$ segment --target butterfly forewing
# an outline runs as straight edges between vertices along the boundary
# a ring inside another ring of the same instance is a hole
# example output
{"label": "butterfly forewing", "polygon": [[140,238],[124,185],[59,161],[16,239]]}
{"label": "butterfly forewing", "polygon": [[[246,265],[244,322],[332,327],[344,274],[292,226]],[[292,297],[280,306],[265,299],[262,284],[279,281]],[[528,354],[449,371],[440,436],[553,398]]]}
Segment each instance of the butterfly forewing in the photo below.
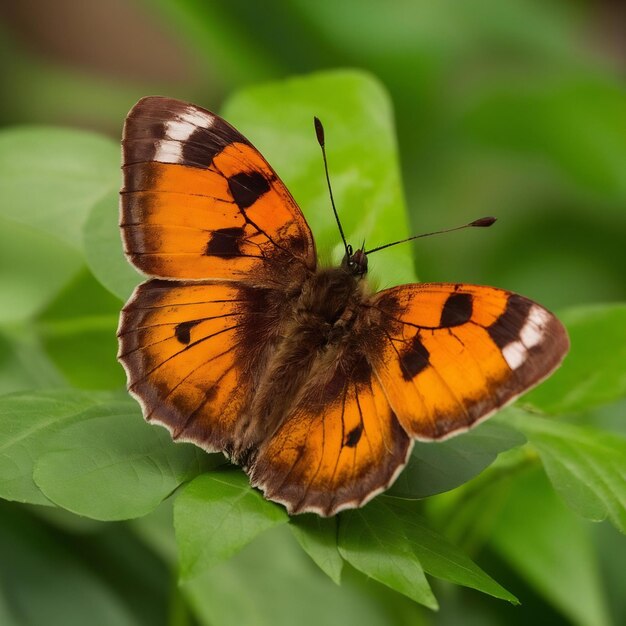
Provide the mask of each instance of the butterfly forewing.
{"label": "butterfly forewing", "polygon": [[560,364],[570,346],[567,333],[556,317],[544,308],[528,299],[513,293],[495,288],[460,284],[413,284],[393,288],[376,294],[370,304],[382,314],[382,331],[386,339],[379,353],[369,355],[374,369],[401,424],[412,437],[425,440],[440,439],[469,428],[544,379]]}
{"label": "butterfly forewing", "polygon": [[121,195],[121,225],[126,254],[131,262],[145,274],[163,278],[198,279],[217,278],[274,282],[278,273],[287,274],[294,262],[312,270],[316,263],[314,242],[306,221],[287,189],[256,149],[239,133],[218,116],[197,106],[167,98],[149,97],[141,100],[130,112],[125,123],[123,139],[123,163],[124,185]]}

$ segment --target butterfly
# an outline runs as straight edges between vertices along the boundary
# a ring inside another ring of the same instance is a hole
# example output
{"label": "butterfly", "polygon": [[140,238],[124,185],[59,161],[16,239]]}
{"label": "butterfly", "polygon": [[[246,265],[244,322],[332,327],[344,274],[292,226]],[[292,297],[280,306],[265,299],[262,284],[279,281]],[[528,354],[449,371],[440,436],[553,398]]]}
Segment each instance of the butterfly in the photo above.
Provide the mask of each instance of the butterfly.
{"label": "butterfly", "polygon": [[[319,267],[313,235],[298,205],[270,165],[246,138],[220,117],[198,106],[162,96],[141,99],[127,115],[123,135],[123,188],[121,192],[120,225],[127,259],[150,278],[138,286],[120,313],[118,357],[126,370],[129,391],[139,401],[146,421],[166,426],[174,440],[192,442],[210,452],[221,451],[248,474],[252,485],[262,490],[266,498],[283,504],[290,514],[313,512],[326,517],[364,504],[393,483],[409,458],[414,440],[440,440],[468,430],[548,376],[561,362],[570,347],[566,331],[554,315],[532,300],[505,290],[485,286],[440,283],[406,284],[374,293],[366,281],[368,250],[347,248],[340,267]],[[319,123],[317,136],[323,148],[323,131]]]}

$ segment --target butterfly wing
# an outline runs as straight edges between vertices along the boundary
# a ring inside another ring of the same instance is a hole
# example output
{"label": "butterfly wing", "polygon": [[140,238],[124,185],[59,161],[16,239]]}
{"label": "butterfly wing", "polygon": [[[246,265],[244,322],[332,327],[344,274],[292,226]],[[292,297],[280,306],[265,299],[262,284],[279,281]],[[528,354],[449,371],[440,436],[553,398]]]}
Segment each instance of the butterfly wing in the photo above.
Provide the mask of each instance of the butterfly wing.
{"label": "butterfly wing", "polygon": [[424,440],[441,439],[465,430],[488,416],[546,378],[561,362],[570,347],[566,330],[554,315],[533,301],[513,293],[495,288],[460,284],[409,284],[380,292],[373,297],[369,305],[380,317],[379,327],[384,339],[377,354],[370,354],[370,361],[390,403],[404,429],[412,437]]}
{"label": "butterfly wing", "polygon": [[255,287],[229,281],[185,283],[152,279],[140,285],[122,311],[119,330],[119,358],[126,370],[129,390],[140,402],[146,419],[166,426],[174,439],[190,441],[209,451],[222,450],[229,452],[240,435],[240,427],[255,386],[254,375],[267,350],[271,349],[274,339],[274,321],[280,318],[274,290]]}
{"label": "butterfly wing", "polygon": [[314,512],[324,516],[333,515],[342,509],[358,507],[388,487],[394,480],[407,461],[413,443],[396,418],[379,383],[364,356],[359,356],[353,365],[347,368],[344,360],[336,361],[331,375],[310,381],[307,390],[272,437],[261,447],[254,463],[249,470],[252,484],[263,490],[266,497],[284,504],[290,513]]}
{"label": "butterfly wing", "polygon": [[194,105],[164,97],[147,97],[139,101],[126,117],[123,136],[123,164],[124,186],[121,193],[121,225],[127,258],[140,270],[150,276],[173,279],[216,279],[275,281],[277,276],[288,274],[294,263],[313,271],[316,264],[315,246],[310,230],[301,212],[289,192],[262,156],[239,132],[218,116]]}

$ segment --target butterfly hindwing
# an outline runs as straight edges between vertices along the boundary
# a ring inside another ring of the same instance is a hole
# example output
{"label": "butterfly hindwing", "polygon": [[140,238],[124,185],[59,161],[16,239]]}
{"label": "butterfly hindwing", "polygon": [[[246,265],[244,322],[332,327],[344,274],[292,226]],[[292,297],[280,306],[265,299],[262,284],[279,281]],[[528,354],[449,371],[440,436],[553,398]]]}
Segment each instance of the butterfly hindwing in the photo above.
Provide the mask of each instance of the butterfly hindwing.
{"label": "butterfly hindwing", "polygon": [[544,379],[559,365],[568,350],[569,342],[565,329],[555,316],[535,302],[513,293],[495,288],[460,284],[409,284],[380,292],[372,298],[371,306],[382,313],[380,326],[386,338],[379,352],[370,356],[373,367],[400,422],[410,436],[424,440],[440,439],[469,428]]}
{"label": "butterfly hindwing", "polygon": [[288,273],[294,262],[311,270],[316,266],[315,246],[310,230],[301,212],[289,192],[259,152],[237,131],[218,116],[194,105],[163,97],[147,97],[137,103],[126,119],[123,138],[123,163],[124,185],[121,194],[121,226],[127,257],[139,270],[154,277],[184,279],[225,279],[250,280],[252,276],[259,282],[272,282],[278,275]]}
{"label": "butterfly hindwing", "polygon": [[263,290],[229,282],[195,282],[191,283],[151,280],[139,286],[123,310],[119,330],[119,358],[127,372],[129,390],[140,400],[146,420],[160,423],[167,427],[174,439],[192,441],[208,451],[231,449],[239,431],[240,421],[253,391],[251,373],[256,367],[263,349],[270,344],[271,336],[268,326],[263,328],[265,341],[260,341],[257,319],[267,308]]}
{"label": "butterfly hindwing", "polygon": [[381,386],[364,357],[360,358],[348,374],[344,369],[345,362],[336,361],[333,375],[327,380],[312,381],[307,392],[288,414],[280,427],[260,449],[251,473],[252,484],[261,488],[268,498],[283,503],[290,513],[315,512],[323,516],[333,515],[342,509],[358,507],[388,487],[405,465],[413,443],[400,425],[389,405]]}

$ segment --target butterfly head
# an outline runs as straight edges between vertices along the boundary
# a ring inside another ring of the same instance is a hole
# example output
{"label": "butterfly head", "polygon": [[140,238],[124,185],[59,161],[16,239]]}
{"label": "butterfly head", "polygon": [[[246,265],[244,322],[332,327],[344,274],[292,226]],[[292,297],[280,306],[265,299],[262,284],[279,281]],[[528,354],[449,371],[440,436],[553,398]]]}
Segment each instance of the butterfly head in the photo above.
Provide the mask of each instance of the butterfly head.
{"label": "butterfly head", "polygon": [[356,276],[362,276],[366,274],[368,269],[368,261],[363,245],[363,247],[354,252],[352,246],[348,244],[346,248],[346,255],[345,255],[341,265],[343,269]]}

